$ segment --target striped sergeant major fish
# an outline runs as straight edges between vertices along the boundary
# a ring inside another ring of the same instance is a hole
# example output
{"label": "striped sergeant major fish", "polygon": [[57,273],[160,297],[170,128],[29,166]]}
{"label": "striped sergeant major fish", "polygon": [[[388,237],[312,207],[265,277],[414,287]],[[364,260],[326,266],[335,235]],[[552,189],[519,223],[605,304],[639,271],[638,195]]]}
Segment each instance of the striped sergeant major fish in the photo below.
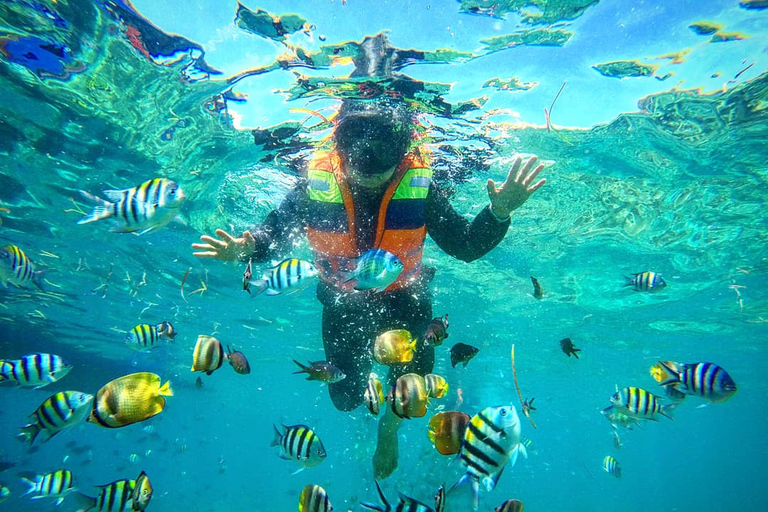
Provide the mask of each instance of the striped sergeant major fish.
{"label": "striped sergeant major fish", "polygon": [[32,480],[22,477],[22,481],[29,487],[24,496],[32,494],[31,499],[38,499],[47,497],[58,498],[54,505],[58,505],[63,501],[67,494],[74,490],[74,478],[72,474],[69,470],[60,469],[50,473],[42,475],[38,475]]}
{"label": "striped sergeant major fish", "polygon": [[360,505],[365,508],[381,512],[390,512],[393,510],[396,512],[435,512],[430,506],[410,497],[400,493],[398,505],[393,509],[383,492],[377,479],[375,482],[381,505],[382,506],[369,503],[361,502]]}
{"label": "striped sergeant major fish", "polygon": [[603,468],[607,473],[616,478],[621,478],[622,474],[621,466],[617,460],[609,455],[604,458],[603,463]]}
{"label": "striped sergeant major fish", "polygon": [[112,219],[114,223],[113,232],[134,233],[139,235],[159,229],[169,223],[177,214],[186,197],[183,191],[176,182],[163,178],[155,178],[130,189],[102,191],[108,200],[102,199],[84,191],[80,191],[83,196],[97,204],[90,214],[79,220],[77,224],[84,224],[107,219]]}
{"label": "striped sergeant major fish", "polygon": [[380,292],[386,289],[390,285],[395,282],[404,269],[402,261],[394,254],[382,249],[371,249],[365,253],[356,260],[356,265],[354,270],[341,274],[341,280],[345,283],[356,279],[354,289],[358,291],[372,289],[376,292]]}
{"label": "striped sergeant major fish", "polygon": [[280,458],[287,460],[293,460],[299,463],[301,467],[297,470],[294,474],[299,472],[308,467],[312,467],[321,463],[326,457],[326,452],[322,442],[318,436],[308,427],[304,425],[300,425],[288,426],[282,425],[282,431],[274,426],[275,435],[270,446],[280,446]]}
{"label": "striped sergeant major fish", "polygon": [[76,391],[63,391],[54,394],[46,399],[30,416],[33,422],[21,428],[19,436],[32,446],[42,431],[47,435],[43,441],[47,441],[58,433],[82,420],[89,411],[90,404],[94,397],[92,395]]}
{"label": "striped sergeant major fish", "polygon": [[318,275],[318,271],[312,263],[299,259],[294,258],[283,260],[275,266],[264,271],[262,277],[255,287],[255,296],[263,292],[267,295],[278,295],[284,293],[293,293],[302,290],[312,282],[311,279]]}
{"label": "striped sergeant major fish", "polygon": [[737,390],[736,383],[723,368],[713,363],[703,362],[688,364],[670,364],[666,361],[659,361],[659,363],[667,372],[667,378],[661,381],[659,385],[673,387],[683,393],[700,397],[713,402],[721,402],[730,398]]}
{"label": "striped sergeant major fish", "polygon": [[216,370],[220,368],[227,357],[219,340],[211,336],[205,335],[199,335],[193,353],[193,364],[190,371],[200,371],[210,375]]}
{"label": "striped sergeant major fish", "polygon": [[664,288],[667,284],[660,274],[650,271],[646,271],[637,273],[627,277],[628,282],[627,282],[626,286],[632,286],[635,291],[652,292],[658,291]]}
{"label": "striped sergeant major fish", "polygon": [[17,245],[6,245],[0,249],[0,281],[6,289],[10,283],[19,288],[25,287],[31,283],[43,291],[42,282],[43,271],[35,271],[34,265],[27,255]]}
{"label": "striped sergeant major fish", "polygon": [[73,367],[65,362],[60,356],[43,353],[33,353],[16,360],[0,360],[0,382],[12,382],[16,385],[23,387],[41,388],[62,379]]}
{"label": "striped sergeant major fish", "polygon": [[131,348],[141,351],[146,351],[156,347],[158,342],[162,340],[174,341],[176,335],[176,331],[171,323],[167,321],[162,322],[154,325],[150,324],[141,324],[134,326],[126,336],[125,341]]}
{"label": "striped sergeant major fish", "polygon": [[75,494],[75,498],[80,503],[77,512],[128,512],[133,510],[133,493],[135,486],[135,480],[125,479],[121,479],[102,486],[97,486],[100,490],[97,497],[90,497],[81,493]]}
{"label": "striped sergeant major fish", "polygon": [[611,402],[618,411],[631,418],[646,419],[657,421],[656,415],[662,415],[672,419],[671,412],[675,406],[674,404],[662,405],[659,398],[651,393],[643,389],[635,387],[625,387],[614,394],[610,399]]}
{"label": "striped sergeant major fish", "polygon": [[308,484],[303,489],[301,493],[298,508],[299,512],[331,512],[333,509],[328,496],[324,488],[316,484]]}
{"label": "striped sergeant major fish", "polygon": [[491,491],[495,486],[507,463],[515,464],[519,453],[527,458],[527,452],[525,447],[520,441],[521,424],[516,409],[513,405],[487,407],[471,418],[466,429],[461,449],[458,456],[467,467],[467,471],[451,489],[452,490],[468,481],[472,483],[474,494],[473,506],[476,511],[479,504],[479,489],[481,484],[487,491]]}

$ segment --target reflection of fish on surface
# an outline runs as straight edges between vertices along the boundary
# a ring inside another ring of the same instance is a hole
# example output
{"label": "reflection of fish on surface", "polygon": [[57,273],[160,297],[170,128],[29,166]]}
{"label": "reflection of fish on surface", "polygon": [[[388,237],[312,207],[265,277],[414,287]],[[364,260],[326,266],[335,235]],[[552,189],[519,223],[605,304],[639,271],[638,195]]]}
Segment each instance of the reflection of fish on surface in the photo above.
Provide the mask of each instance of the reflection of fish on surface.
{"label": "reflection of fish on surface", "polygon": [[390,407],[396,416],[408,419],[416,417],[421,417],[426,416],[428,397],[425,380],[422,376],[415,373],[409,373],[399,377],[389,392],[386,398],[390,402]]}
{"label": "reflection of fish on surface", "polygon": [[24,496],[32,494],[31,499],[38,499],[48,497],[57,498],[55,505],[59,505],[70,492],[76,489],[74,486],[74,478],[71,472],[67,470],[60,469],[50,473],[36,476],[32,479],[22,477],[22,481],[29,487]]}
{"label": "reflection of fish on surface", "polygon": [[451,455],[459,453],[467,425],[470,420],[470,416],[462,412],[456,411],[444,411],[434,415],[430,420],[428,426],[428,436],[438,452],[443,455]]}
{"label": "reflection of fish on surface", "polygon": [[105,200],[84,191],[80,191],[83,196],[97,204],[91,213],[79,220],[77,224],[84,224],[107,219],[113,219],[114,225],[112,230],[116,232],[142,234],[157,230],[169,223],[177,214],[186,197],[184,193],[176,182],[163,178],[155,178],[130,189],[102,191],[109,200]]}
{"label": "reflection of fish on surface", "polygon": [[287,460],[292,460],[298,462],[301,466],[294,474],[308,467],[312,467],[318,465],[325,459],[327,455],[322,442],[318,436],[306,425],[282,426],[282,431],[273,425],[275,434],[270,446],[280,446],[280,458]]}
{"label": "reflection of fish on surface", "polygon": [[148,419],[163,411],[166,403],[165,396],[174,396],[168,381],[161,386],[161,380],[159,376],[153,373],[141,372],[124,376],[107,383],[97,393],[88,421],[109,428],[118,428]]}
{"label": "reflection of fish on surface", "polygon": [[451,363],[454,369],[458,363],[463,363],[463,367],[466,367],[469,361],[476,356],[480,349],[470,345],[462,343],[456,343],[450,350]]}
{"label": "reflection of fish on surface", "polygon": [[35,353],[23,356],[17,360],[0,359],[0,383],[8,381],[22,387],[32,387],[36,389],[44,387],[61,379],[73,368],[59,356],[45,353]]}
{"label": "reflection of fish on surface", "polygon": [[309,362],[309,365],[304,365],[297,361],[293,360],[301,369],[292,374],[308,373],[306,380],[314,380],[326,383],[336,383],[347,377],[341,370],[331,363],[327,361],[319,361]]}
{"label": "reflection of fish on surface", "polygon": [[88,411],[90,404],[94,397],[92,395],[75,391],[61,391],[49,397],[30,415],[34,422],[20,428],[21,432],[18,436],[32,446],[41,432],[47,433],[44,441],[48,441],[58,433],[80,421]]}
{"label": "reflection of fish on surface", "polygon": [[[394,510],[398,511],[419,512],[434,512],[432,508],[428,505],[415,499],[400,493],[398,504]],[[393,510],[391,505],[382,491],[378,480],[375,480],[377,490],[382,506],[364,502],[359,503],[362,507],[380,512],[389,512]]]}
{"label": "reflection of fish on surface", "polygon": [[24,288],[33,283],[38,289],[43,290],[42,281],[44,271],[40,270],[36,271],[33,263],[25,253],[20,248],[15,245],[6,245],[0,249],[0,283],[7,288],[9,283],[18,288]]}
{"label": "reflection of fish on surface", "polygon": [[451,490],[467,482],[471,482],[474,494],[473,506],[476,511],[479,504],[479,490],[481,485],[488,491],[492,490],[496,485],[501,474],[508,463],[514,466],[520,452],[527,458],[527,451],[520,441],[520,431],[521,425],[515,406],[508,406],[487,407],[471,418],[466,430],[460,453],[460,457],[468,469]]}
{"label": "reflection of fish on surface", "polygon": [[324,488],[316,484],[308,484],[303,489],[300,495],[298,512],[328,512],[334,510],[329,500],[329,498]]}
{"label": "reflection of fish on surface", "polygon": [[416,349],[417,340],[411,338],[410,332],[404,329],[388,330],[375,338],[373,350],[373,356],[377,363],[387,365],[406,364],[412,360]]}

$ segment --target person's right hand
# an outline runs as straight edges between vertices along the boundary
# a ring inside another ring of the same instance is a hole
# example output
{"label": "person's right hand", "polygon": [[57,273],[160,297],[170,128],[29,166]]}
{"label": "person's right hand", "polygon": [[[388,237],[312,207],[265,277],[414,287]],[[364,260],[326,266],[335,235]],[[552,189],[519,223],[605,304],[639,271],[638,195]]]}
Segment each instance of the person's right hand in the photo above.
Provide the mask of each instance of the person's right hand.
{"label": "person's right hand", "polygon": [[218,228],[215,233],[218,238],[205,235],[201,236],[201,243],[196,243],[192,244],[192,248],[201,252],[194,252],[193,255],[202,258],[213,258],[226,261],[233,261],[243,259],[255,251],[256,245],[255,239],[249,231],[244,231],[241,237],[237,238]]}

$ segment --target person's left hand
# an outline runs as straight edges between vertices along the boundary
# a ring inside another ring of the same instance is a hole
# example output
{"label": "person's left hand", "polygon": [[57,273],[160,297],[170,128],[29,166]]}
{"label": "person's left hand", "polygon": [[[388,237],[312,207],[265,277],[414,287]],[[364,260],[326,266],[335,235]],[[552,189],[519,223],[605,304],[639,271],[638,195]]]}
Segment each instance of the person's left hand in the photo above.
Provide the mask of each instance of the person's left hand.
{"label": "person's left hand", "polygon": [[522,157],[518,156],[515,160],[504,183],[499,188],[491,178],[487,183],[487,187],[493,213],[500,219],[507,219],[513,211],[519,207],[537,190],[545,183],[547,179],[542,179],[531,185],[543,168],[543,164],[534,167],[538,157],[533,156],[522,166]]}

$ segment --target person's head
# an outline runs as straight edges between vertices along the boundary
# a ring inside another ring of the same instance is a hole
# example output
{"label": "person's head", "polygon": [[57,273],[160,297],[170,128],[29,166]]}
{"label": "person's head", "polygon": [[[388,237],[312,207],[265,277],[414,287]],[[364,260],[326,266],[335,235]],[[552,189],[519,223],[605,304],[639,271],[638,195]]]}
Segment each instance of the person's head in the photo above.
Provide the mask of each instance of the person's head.
{"label": "person's head", "polygon": [[334,133],[335,144],[350,179],[363,186],[370,187],[379,187],[387,183],[408,151],[412,141],[413,117],[405,102],[392,102],[357,100],[345,100],[339,111],[337,126]]}

